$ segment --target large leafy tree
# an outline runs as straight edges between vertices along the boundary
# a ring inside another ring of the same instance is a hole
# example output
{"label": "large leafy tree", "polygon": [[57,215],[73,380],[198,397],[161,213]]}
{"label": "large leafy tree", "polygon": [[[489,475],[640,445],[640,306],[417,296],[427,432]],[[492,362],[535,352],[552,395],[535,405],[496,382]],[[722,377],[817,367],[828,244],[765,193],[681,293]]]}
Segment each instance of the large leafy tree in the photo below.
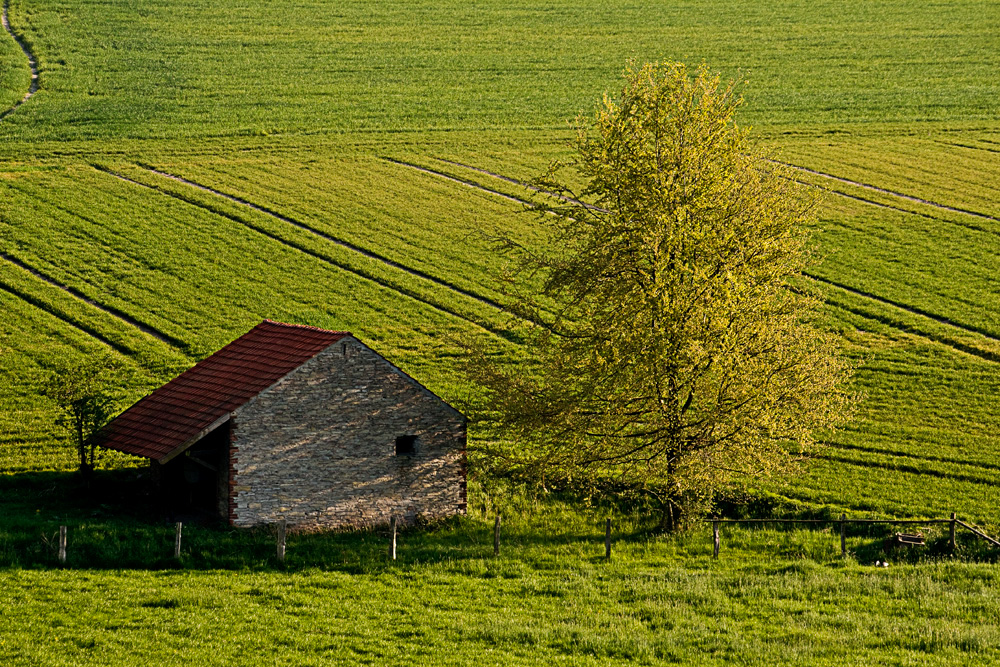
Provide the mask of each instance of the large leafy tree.
{"label": "large leafy tree", "polygon": [[540,183],[543,226],[551,233],[546,249],[502,237],[498,246],[513,259],[507,278],[512,310],[523,318],[532,363],[515,371],[481,351],[470,356],[469,373],[486,389],[491,418],[515,447],[491,453],[542,477],[608,482],[650,492],[662,501],[665,528],[675,528],[685,511],[701,505],[729,483],[787,472],[812,447],[817,430],[832,427],[843,417],[847,403],[842,387],[847,371],[837,355],[834,339],[815,326],[816,302],[792,287],[807,258],[806,233],[812,204],[774,162],[767,160],[733,118],[742,100],[733,84],[724,85],[704,67],[692,74],[680,63],[629,65],[619,97],[605,99],[593,118],[583,120],[575,142],[575,158],[567,165],[555,165]]}

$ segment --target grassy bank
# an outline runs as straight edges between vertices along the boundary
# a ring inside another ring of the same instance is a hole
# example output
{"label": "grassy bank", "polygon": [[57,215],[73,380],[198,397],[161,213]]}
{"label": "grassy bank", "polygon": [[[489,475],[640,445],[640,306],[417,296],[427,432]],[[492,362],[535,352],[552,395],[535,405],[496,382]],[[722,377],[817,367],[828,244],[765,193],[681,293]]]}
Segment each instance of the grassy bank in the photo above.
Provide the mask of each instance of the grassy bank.
{"label": "grassy bank", "polygon": [[[398,561],[388,561],[386,530],[321,535],[291,534],[285,563],[275,561],[273,535],[266,529],[247,531],[188,525],[181,560],[172,559],[173,525],[134,503],[128,520],[111,508],[109,491],[88,502],[74,501],[65,481],[39,476],[29,483],[23,478],[16,503],[5,486],[4,522],[0,529],[0,595],[5,627],[0,646],[4,665],[153,663],[396,664],[605,664],[609,662],[727,664],[952,664],[968,660],[995,661],[1000,633],[1000,576],[993,565],[955,560],[939,538],[921,555],[892,553],[890,568],[874,568],[874,558],[885,559],[879,530],[851,534],[848,559],[841,559],[837,531],[724,528],[721,559],[712,560],[711,531],[704,525],[674,537],[652,531],[653,516],[607,506],[595,507],[550,496],[476,490],[470,516],[430,528],[410,529],[399,534]],[[55,526],[70,524],[68,563],[60,569],[51,548]],[[492,513],[504,509],[501,555],[492,556]],[[614,517],[613,559],[604,560],[603,518]],[[962,558],[990,557],[974,543],[959,542]],[[119,491],[137,481],[118,472]]]}

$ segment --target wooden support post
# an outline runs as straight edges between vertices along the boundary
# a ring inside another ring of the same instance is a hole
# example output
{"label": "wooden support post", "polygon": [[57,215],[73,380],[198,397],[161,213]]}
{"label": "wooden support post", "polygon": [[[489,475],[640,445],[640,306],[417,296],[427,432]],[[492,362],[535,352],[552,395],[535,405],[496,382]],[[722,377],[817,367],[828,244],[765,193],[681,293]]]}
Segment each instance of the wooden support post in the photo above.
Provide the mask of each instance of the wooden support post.
{"label": "wooden support post", "polygon": [[718,559],[720,547],[720,525],[719,521],[713,521],[713,558]]}
{"label": "wooden support post", "polygon": [[58,556],[59,564],[65,564],[67,557],[67,528],[64,524],[59,527]]}
{"label": "wooden support post", "polygon": [[396,561],[397,539],[397,520],[394,515],[391,519],[391,539],[389,551],[390,560]]}
{"label": "wooden support post", "polygon": [[500,538],[501,516],[499,512],[498,512],[495,518],[493,537],[493,550],[494,556],[498,556],[500,552]]}
{"label": "wooden support post", "polygon": [[957,516],[955,512],[951,512],[950,533],[950,546],[953,551],[956,547],[956,522]]}
{"label": "wooden support post", "polygon": [[181,553],[182,535],[182,522],[177,522],[176,525],[175,537],[174,552],[174,557],[179,558]]}
{"label": "wooden support post", "polygon": [[605,542],[605,556],[608,561],[611,557],[611,520],[609,517],[606,521]]}
{"label": "wooden support post", "polygon": [[846,522],[846,514],[842,513],[840,517],[840,539],[841,543],[842,557],[847,557],[846,540],[845,528]]}
{"label": "wooden support post", "polygon": [[281,562],[285,561],[286,541],[286,520],[282,519],[278,525],[277,544],[277,559]]}

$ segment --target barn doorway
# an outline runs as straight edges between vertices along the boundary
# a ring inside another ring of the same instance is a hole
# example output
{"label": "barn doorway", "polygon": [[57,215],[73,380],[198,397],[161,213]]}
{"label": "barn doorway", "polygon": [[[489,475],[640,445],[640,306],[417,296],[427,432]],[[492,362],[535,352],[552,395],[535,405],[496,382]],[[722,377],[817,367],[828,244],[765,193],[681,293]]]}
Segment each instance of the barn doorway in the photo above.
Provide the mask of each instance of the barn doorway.
{"label": "barn doorway", "polygon": [[228,421],[206,435],[182,453],[165,464],[153,463],[154,479],[158,477],[158,485],[166,513],[173,516],[183,515],[196,518],[224,518],[228,517],[230,424]]}

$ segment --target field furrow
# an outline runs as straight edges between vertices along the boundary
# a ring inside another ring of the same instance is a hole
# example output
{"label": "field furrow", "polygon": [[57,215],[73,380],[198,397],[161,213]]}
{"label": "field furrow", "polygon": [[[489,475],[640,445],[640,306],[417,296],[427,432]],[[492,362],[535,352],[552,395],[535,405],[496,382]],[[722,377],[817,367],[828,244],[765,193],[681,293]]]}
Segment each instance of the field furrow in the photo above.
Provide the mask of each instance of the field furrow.
{"label": "field furrow", "polygon": [[983,232],[994,235],[1000,236],[1000,227],[993,225],[985,225],[970,221],[964,217],[951,219],[921,211],[907,208],[851,193],[820,184],[803,180],[795,180],[801,185],[817,189],[836,197],[841,197],[872,206],[905,214],[918,216],[929,220],[958,226],[976,232]]}
{"label": "field furrow", "polygon": [[401,166],[367,157],[319,161],[305,166],[286,160],[259,165],[252,161],[219,161],[205,165],[178,165],[174,171],[217,189],[234,193],[259,205],[262,201],[318,231],[494,302],[499,300],[495,277],[503,263],[498,258],[481,252],[487,236],[497,228],[533,236],[532,221],[521,214],[522,209],[480,193],[470,197],[457,184],[426,179]]}
{"label": "field furrow", "polygon": [[[824,444],[834,448],[861,452],[873,455],[877,455],[923,462],[951,464],[955,466],[954,470],[979,469],[993,471],[1000,471],[1000,464],[992,461],[977,461],[971,458],[951,457],[935,455],[919,452],[910,452],[899,449],[895,449],[889,444],[880,444],[880,446],[850,444],[842,442],[828,442]],[[995,483],[991,478],[990,484]]]}
{"label": "field furrow", "polygon": [[74,288],[61,283],[46,275],[37,269],[6,253],[0,252],[0,257],[51,285],[63,290],[90,305],[120,319],[128,324],[153,337],[176,348],[181,348],[185,346],[183,342],[140,321],[114,307],[101,304]]}
{"label": "field furrow", "polygon": [[[435,170],[405,161],[392,158],[384,158],[393,164],[409,168],[425,174],[440,178],[483,192],[487,193],[516,204],[525,205],[529,205],[528,201],[487,187],[481,184],[469,180],[463,179]],[[503,179],[512,182],[512,179]]]}
{"label": "field furrow", "polygon": [[853,180],[790,163],[778,162],[791,169],[803,172],[829,180],[872,191],[914,203],[924,205],[944,211],[961,214],[994,222],[1000,222],[1000,217],[976,211],[943,204],[900,192]]}
{"label": "field furrow", "polygon": [[[242,216],[226,212],[148,183],[141,182],[102,168],[106,173],[131,184],[152,190],[203,210],[213,216],[218,216],[247,228],[289,248],[305,254],[334,268],[350,273],[359,278],[440,311],[447,315],[453,316],[502,337],[506,333],[488,318],[477,312],[463,312],[451,304],[452,298],[444,298],[409,282],[396,279],[388,272],[379,268],[379,264],[387,264],[362,252],[362,262],[338,252],[332,255],[319,244],[307,241],[293,234],[283,233],[251,221]],[[326,242],[330,239],[323,234],[291,220],[290,225]],[[269,218],[287,224],[290,220],[279,214],[248,205],[248,207]],[[342,243],[335,244],[349,251],[353,249]],[[217,196],[210,188],[198,188]],[[244,206],[244,202],[234,201],[238,206]],[[175,179],[163,174],[163,177],[180,182]],[[451,288],[452,292],[461,292]]]}
{"label": "field furrow", "polygon": [[20,299],[26,303],[36,307],[58,319],[65,324],[75,328],[110,348],[123,355],[127,355],[131,352],[129,348],[106,336],[97,329],[65,313],[60,309],[51,305],[44,300],[35,296],[15,285],[6,282],[0,277],[0,289],[12,296]]}
{"label": "field furrow", "polygon": [[236,196],[224,193],[207,186],[146,166],[149,171],[156,174],[215,195],[265,214],[355,252],[421,279],[427,280],[447,289],[476,300],[500,310],[504,307],[494,300],[447,282],[424,271],[407,266],[382,255],[326,233],[306,224],[263,206],[258,205]]}
{"label": "field furrow", "polygon": [[[802,165],[812,170],[842,178],[846,187],[855,188],[883,201],[903,202],[948,216],[961,216],[969,220],[977,220],[995,230],[994,224],[1000,216],[1000,183],[995,176],[1000,170],[1000,155],[951,145],[959,135],[974,145],[986,145],[981,140],[985,135],[980,130],[960,133],[943,133],[937,137],[924,138],[888,133],[884,136],[839,138],[806,141],[794,140],[783,142],[780,151],[782,161]],[[946,207],[933,209],[919,200],[924,200]],[[814,182],[830,181],[822,176],[813,177],[804,172]],[[905,194],[909,200],[882,192]],[[875,187],[862,190],[861,186]],[[848,185],[851,181],[861,185]]]}
{"label": "field furrow", "polygon": [[830,279],[822,277],[811,272],[803,272],[803,275],[811,279],[837,288],[846,292],[902,310],[912,314],[921,316],[956,329],[970,333],[978,334],[993,342],[1000,343],[1000,337],[994,336],[990,331],[962,324],[936,314],[882,297],[862,290],[851,287]]}
{"label": "field furrow", "polygon": [[[39,75],[37,59],[22,38],[12,27],[9,20],[9,0],[4,0],[0,14],[0,22],[5,30],[26,58],[30,74],[30,78],[26,91],[21,98],[16,100],[12,105],[5,109],[0,110],[0,121],[12,113],[19,107],[30,99],[37,92],[39,85]],[[19,77],[7,75],[3,77],[4,72],[0,69],[0,90],[10,87],[9,83],[16,81]]]}

